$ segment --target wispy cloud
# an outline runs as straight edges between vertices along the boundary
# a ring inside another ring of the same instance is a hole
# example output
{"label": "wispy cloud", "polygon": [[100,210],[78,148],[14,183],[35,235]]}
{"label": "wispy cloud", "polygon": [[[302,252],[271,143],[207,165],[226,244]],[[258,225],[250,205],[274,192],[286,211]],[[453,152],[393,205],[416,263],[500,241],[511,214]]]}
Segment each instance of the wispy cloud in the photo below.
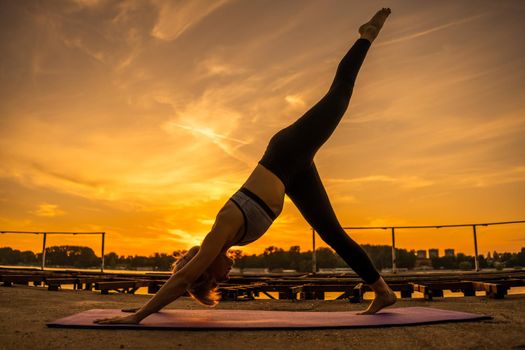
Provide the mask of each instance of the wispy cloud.
{"label": "wispy cloud", "polygon": [[520,166],[512,167],[511,168],[498,170],[477,175],[465,175],[458,179],[460,184],[463,185],[483,188],[502,185],[507,184],[525,182],[525,164]]}
{"label": "wispy cloud", "polygon": [[434,184],[434,181],[426,179],[416,176],[409,176],[395,177],[384,175],[372,175],[363,177],[343,179],[345,178],[327,178],[325,181],[332,184],[341,184],[341,183],[357,185],[362,185],[374,183],[389,183],[396,184],[403,188],[413,189],[431,186]]}
{"label": "wispy cloud", "polygon": [[230,0],[219,0],[211,2],[206,0],[193,0],[189,2],[177,2],[155,1],[159,9],[159,17],[157,22],[152,30],[151,35],[159,39],[164,40],[171,41],[175,40],[186,31],[200,22],[215,11],[232,1]]}
{"label": "wispy cloud", "polygon": [[197,65],[196,70],[201,78],[220,77],[230,76],[245,73],[246,69],[228,62],[217,55],[211,55],[198,62]]}
{"label": "wispy cloud", "polygon": [[51,204],[47,203],[43,203],[38,206],[38,207],[33,213],[38,216],[45,217],[54,217],[61,216],[65,214],[65,211],[61,210],[58,205]]}
{"label": "wispy cloud", "polygon": [[286,102],[289,104],[293,107],[303,107],[306,105],[305,101],[300,97],[302,96],[294,95],[286,95],[285,98]]}
{"label": "wispy cloud", "polygon": [[456,26],[476,20],[486,16],[490,13],[489,12],[485,12],[457,20],[437,26],[404,36],[394,39],[377,43],[376,47],[380,47],[407,41],[421,37],[436,32],[455,26]]}
{"label": "wispy cloud", "polygon": [[170,234],[170,239],[176,242],[180,245],[189,248],[195,245],[199,245],[201,242],[204,236],[203,234],[198,235],[179,229],[168,229],[168,233]]}
{"label": "wispy cloud", "polygon": [[217,143],[221,140],[225,140],[235,142],[241,144],[248,144],[248,142],[217,133],[212,128],[187,125],[180,124],[172,121],[169,121],[162,127],[169,132],[173,132],[173,128],[175,127],[190,131],[194,134],[201,135],[206,137]]}

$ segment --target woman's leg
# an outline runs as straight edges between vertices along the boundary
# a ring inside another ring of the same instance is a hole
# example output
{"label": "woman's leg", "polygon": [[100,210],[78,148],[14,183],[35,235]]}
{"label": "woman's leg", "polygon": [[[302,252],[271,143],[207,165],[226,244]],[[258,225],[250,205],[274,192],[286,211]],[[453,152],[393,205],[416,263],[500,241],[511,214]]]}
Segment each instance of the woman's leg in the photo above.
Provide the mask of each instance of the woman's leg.
{"label": "woman's leg", "polygon": [[337,252],[343,259],[366,283],[371,284],[376,282],[380,276],[369,257],[359,244],[350,238],[341,226],[331,205],[330,201],[314,164],[302,170],[293,180],[293,185],[286,189],[286,193],[297,207],[306,220],[317,232],[321,238]]}
{"label": "woman's leg", "polygon": [[357,75],[372,42],[377,36],[390,12],[389,8],[383,8],[374,15],[371,20],[361,26],[358,32],[362,35],[343,58],[338,66],[334,80],[327,94],[313,107],[293,124],[275,134],[270,141],[260,163],[279,177],[286,187],[290,184],[291,180],[298,171],[312,163],[315,154],[331,135],[337,126],[347,109]]}
{"label": "woman's leg", "polygon": [[389,8],[383,8],[374,15],[371,20],[361,26],[358,32],[362,35],[343,58],[339,64],[334,80],[327,94],[314,106],[293,124],[275,134],[270,141],[263,156],[259,162],[280,178],[287,187],[297,171],[312,163],[315,154],[326,141],[334,131],[347,109],[357,75],[370,46],[377,36],[390,12]]}
{"label": "woman's leg", "polygon": [[283,182],[286,186],[299,168],[303,168],[311,163],[316,152],[326,141],[334,131],[347,109],[358,72],[363,62],[371,43],[366,39],[358,39],[339,64],[335,77],[327,94],[315,105],[294,123],[275,134],[270,141],[260,163],[275,173]]}
{"label": "woman's leg", "polygon": [[303,168],[312,162],[314,155],[333,133],[347,109],[357,75],[371,43],[366,39],[358,39],[339,64],[334,80],[327,94],[315,105],[300,118],[292,124],[273,136],[260,163],[273,172],[280,178],[286,186],[299,168]]}
{"label": "woman's leg", "polygon": [[296,149],[306,156],[313,157],[318,150],[329,138],[335,130],[346,111],[348,107],[357,75],[371,44],[367,39],[358,39],[339,64],[335,77],[329,90],[325,96],[315,105],[300,118],[287,128],[291,141],[299,145]]}
{"label": "woman's leg", "polygon": [[375,292],[375,298],[369,306],[362,314],[373,314],[385,307],[394,304],[396,300],[395,294],[385,282],[362,247],[349,237],[341,226],[335,214],[314,163],[312,163],[309,167],[302,169],[294,178],[291,186],[286,189],[287,194],[297,207],[308,223],[315,229],[322,239],[334,249],[343,259]]}

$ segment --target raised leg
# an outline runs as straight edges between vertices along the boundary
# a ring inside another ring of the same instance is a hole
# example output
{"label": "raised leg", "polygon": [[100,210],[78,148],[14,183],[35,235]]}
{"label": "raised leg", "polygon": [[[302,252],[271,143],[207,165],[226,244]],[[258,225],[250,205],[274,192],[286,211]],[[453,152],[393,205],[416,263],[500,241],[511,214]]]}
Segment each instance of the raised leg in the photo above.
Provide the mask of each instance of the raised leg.
{"label": "raised leg", "polygon": [[264,154],[259,162],[279,177],[284,184],[288,187],[298,170],[311,164],[317,151],[331,136],[347,109],[357,75],[364,60],[372,41],[376,38],[390,12],[389,8],[383,8],[374,15],[372,19],[359,28],[361,36],[343,58],[338,66],[334,80],[327,94],[314,106],[293,124],[281,130],[272,137]]}
{"label": "raised leg", "polygon": [[312,158],[318,150],[329,138],[335,130],[347,110],[358,73],[370,46],[370,41],[359,38],[343,58],[338,66],[335,77],[329,90],[326,95],[301,117],[285,129],[289,138],[294,140],[297,145],[297,151],[300,151],[302,155],[307,155]]}
{"label": "raised leg", "polygon": [[357,75],[370,45],[370,41],[363,39],[359,39],[344,57],[339,65],[333,82],[328,92],[323,98],[301,117],[291,125],[281,130],[272,137],[260,163],[277,175],[283,182],[287,186],[297,170],[306,166],[311,163],[317,151],[333,133],[347,109]]}

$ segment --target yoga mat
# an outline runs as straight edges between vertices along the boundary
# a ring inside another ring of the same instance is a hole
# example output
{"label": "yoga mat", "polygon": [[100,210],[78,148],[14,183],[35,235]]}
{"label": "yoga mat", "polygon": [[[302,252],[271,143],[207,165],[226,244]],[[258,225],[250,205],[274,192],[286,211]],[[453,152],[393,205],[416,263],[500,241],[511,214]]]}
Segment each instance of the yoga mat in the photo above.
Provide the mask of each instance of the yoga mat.
{"label": "yoga mat", "polygon": [[172,309],[153,314],[146,318],[139,325],[121,324],[96,324],[92,322],[96,319],[128,314],[115,309],[93,309],[62,318],[47,324],[48,327],[86,328],[111,329],[121,328],[132,329],[277,329],[326,328],[377,327],[414,325],[442,322],[451,322],[490,319],[491,316],[462,312],[423,307],[408,307],[404,308],[387,308],[374,315],[355,315],[359,311],[327,312],[236,310],[184,310]]}

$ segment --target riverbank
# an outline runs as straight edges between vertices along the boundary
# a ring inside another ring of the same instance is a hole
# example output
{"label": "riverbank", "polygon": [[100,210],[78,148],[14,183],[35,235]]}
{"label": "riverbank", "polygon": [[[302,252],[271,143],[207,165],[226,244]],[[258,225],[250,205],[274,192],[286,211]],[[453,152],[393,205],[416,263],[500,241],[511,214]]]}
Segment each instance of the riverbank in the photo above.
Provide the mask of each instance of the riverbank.
{"label": "riverbank", "polygon": [[[58,292],[50,292],[45,289],[17,285],[13,287],[0,287],[0,313],[2,317],[0,324],[0,349],[67,349],[75,347],[86,349],[106,349],[187,348],[210,349],[222,348],[235,349],[271,349],[278,348],[301,349],[332,349],[361,348],[374,349],[387,347],[391,349],[452,349],[463,348],[494,349],[525,348],[523,333],[525,329],[525,295],[509,295],[499,300],[482,297],[440,298],[430,302],[422,299],[402,300],[395,306],[422,306],[478,313],[491,315],[494,319],[485,321],[386,328],[352,329],[229,331],[156,331],[51,329],[46,327],[45,323],[74,313],[94,308],[115,308],[139,306],[150,296],[119,294],[102,295],[86,291],[63,290]],[[307,300],[296,302],[284,300],[257,300],[242,302],[223,302],[218,305],[219,309],[238,309],[320,311],[358,310],[366,307],[366,303],[352,304],[345,301],[329,301]],[[203,308],[187,298],[181,298],[172,304],[170,308],[190,309]]]}

